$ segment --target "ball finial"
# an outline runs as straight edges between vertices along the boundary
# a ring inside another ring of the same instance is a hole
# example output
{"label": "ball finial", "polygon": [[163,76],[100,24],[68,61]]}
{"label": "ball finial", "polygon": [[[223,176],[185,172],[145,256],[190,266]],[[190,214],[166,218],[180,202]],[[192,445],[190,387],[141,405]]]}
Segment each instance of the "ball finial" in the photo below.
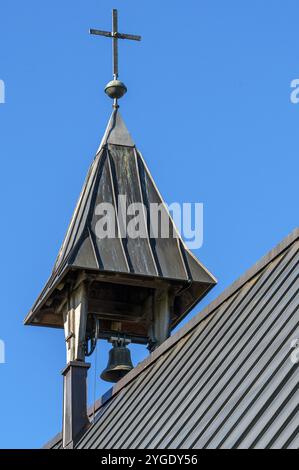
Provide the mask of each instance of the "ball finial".
{"label": "ball finial", "polygon": [[105,88],[105,92],[110,98],[115,99],[119,99],[123,96],[124,96],[127,91],[127,88],[123,82],[119,80],[115,79],[114,79],[107,84]]}

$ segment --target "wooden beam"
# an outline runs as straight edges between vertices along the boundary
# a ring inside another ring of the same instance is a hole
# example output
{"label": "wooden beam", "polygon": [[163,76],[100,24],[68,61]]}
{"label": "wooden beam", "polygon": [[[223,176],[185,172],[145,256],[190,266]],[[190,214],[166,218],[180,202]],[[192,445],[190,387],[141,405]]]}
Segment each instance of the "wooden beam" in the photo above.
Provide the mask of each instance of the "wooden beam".
{"label": "wooden beam", "polygon": [[89,299],[88,308],[89,313],[97,314],[99,315],[104,314],[107,316],[112,316],[116,317],[123,316],[124,318],[129,317],[135,317],[140,318],[143,312],[140,305],[124,302],[113,300],[107,300],[93,299]]}
{"label": "wooden beam", "polygon": [[150,334],[151,342],[150,349],[153,350],[159,346],[170,336],[171,328],[171,319],[173,307],[173,294],[167,289],[163,290],[156,290],[153,297],[153,312],[152,323],[150,329]]}
{"label": "wooden beam", "polygon": [[87,317],[88,313],[88,304],[86,283],[82,282],[76,289],[69,292],[68,304],[66,312],[64,314],[64,326],[66,342],[67,356],[67,363],[74,361],[85,361],[85,356],[84,347],[85,341]]}
{"label": "wooden beam", "polygon": [[[99,274],[88,273],[88,278],[91,280],[107,283],[116,284],[127,285],[135,287],[158,288],[165,288],[171,284],[167,281],[158,279],[153,277],[145,276],[138,276],[130,277],[130,275],[111,274],[107,273]],[[182,287],[182,282],[178,282],[178,287]]]}

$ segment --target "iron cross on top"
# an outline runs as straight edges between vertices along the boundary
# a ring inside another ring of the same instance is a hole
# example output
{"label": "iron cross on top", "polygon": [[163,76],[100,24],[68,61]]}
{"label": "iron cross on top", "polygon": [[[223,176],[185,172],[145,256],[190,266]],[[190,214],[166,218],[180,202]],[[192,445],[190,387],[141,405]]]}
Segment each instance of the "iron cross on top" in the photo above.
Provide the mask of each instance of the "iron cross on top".
{"label": "iron cross on top", "polygon": [[90,29],[90,34],[104,36],[113,38],[113,75],[115,81],[118,77],[118,39],[127,39],[131,40],[140,41],[142,36],[119,33],[118,30],[118,13],[116,9],[113,9],[112,14],[112,32],[99,30],[95,29]]}

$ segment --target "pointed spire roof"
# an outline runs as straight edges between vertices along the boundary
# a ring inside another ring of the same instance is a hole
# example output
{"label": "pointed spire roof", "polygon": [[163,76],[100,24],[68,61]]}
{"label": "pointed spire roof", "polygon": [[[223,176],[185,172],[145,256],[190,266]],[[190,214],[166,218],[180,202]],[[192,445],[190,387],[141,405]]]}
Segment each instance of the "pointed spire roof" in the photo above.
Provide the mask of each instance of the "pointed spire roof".
{"label": "pointed spire roof", "polygon": [[[45,287],[25,320],[25,324],[62,327],[64,323],[57,313],[55,301],[60,291],[79,272],[102,274],[107,278],[123,277],[133,280],[137,276],[148,283],[153,282],[176,283],[178,287],[175,307],[177,311],[177,324],[216,282],[215,278],[209,272],[193,255],[184,244],[180,236],[166,238],[150,236],[151,230],[151,219],[147,215],[145,223],[148,235],[144,238],[121,237],[121,228],[116,226],[116,236],[112,238],[98,238],[96,234],[96,225],[99,217],[96,213],[96,207],[101,203],[110,203],[118,211],[118,195],[125,195],[128,203],[143,203],[147,209],[151,203],[164,204],[161,196],[141,155],[135,146],[118,109],[114,109],[100,146],[92,163],[64,240],[55,263],[53,271]],[[164,216],[167,218],[171,234],[177,231],[165,205],[163,205]]]}
{"label": "pointed spire roof", "polygon": [[124,122],[118,109],[114,109],[109,120],[106,130],[97,153],[107,144],[111,144],[131,147],[135,146],[134,142]]}

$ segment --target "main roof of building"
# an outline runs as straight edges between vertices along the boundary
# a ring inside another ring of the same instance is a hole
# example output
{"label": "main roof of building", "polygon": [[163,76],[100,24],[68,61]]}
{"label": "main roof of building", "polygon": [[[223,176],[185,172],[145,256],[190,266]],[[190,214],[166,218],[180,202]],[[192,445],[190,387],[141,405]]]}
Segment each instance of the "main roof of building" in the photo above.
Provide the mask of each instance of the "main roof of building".
{"label": "main roof of building", "polygon": [[[117,449],[156,448],[297,448],[299,444],[298,375],[298,365],[292,362],[290,356],[290,343],[299,333],[298,283],[299,265],[299,229],[296,229],[274,249],[227,289],[214,301],[143,361],[96,403],[96,417],[76,447],[81,448]],[[61,448],[61,436],[57,435],[46,447]]]}

